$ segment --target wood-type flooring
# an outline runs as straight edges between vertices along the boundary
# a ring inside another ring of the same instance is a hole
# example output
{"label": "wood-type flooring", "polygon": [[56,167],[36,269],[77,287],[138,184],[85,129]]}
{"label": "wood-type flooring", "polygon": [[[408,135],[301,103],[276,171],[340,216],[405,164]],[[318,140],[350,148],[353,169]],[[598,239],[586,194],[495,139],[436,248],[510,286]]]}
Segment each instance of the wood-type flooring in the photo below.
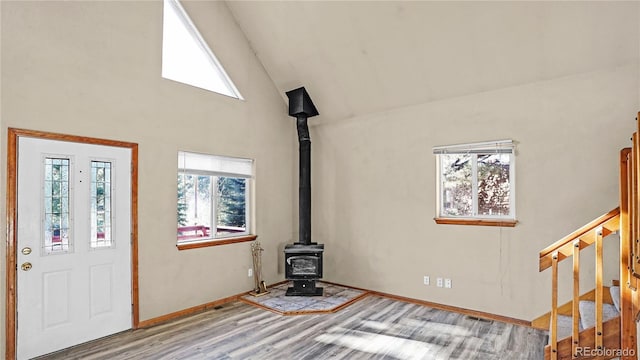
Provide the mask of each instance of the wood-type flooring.
{"label": "wood-type flooring", "polygon": [[237,301],[219,308],[149,328],[121,333],[38,358],[39,360],[70,359],[128,359],[218,359],[222,360],[241,359],[279,360],[294,359],[396,359],[533,360],[542,359],[546,332],[523,326],[476,319],[463,315],[381,297],[369,295],[334,314],[283,316]]}

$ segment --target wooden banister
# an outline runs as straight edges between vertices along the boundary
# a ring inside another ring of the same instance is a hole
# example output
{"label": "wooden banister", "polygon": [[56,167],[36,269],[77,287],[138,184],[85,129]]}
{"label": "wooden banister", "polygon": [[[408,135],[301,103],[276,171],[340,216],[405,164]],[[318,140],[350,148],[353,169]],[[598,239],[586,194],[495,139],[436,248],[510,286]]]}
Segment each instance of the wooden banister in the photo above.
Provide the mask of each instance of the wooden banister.
{"label": "wooden banister", "polygon": [[605,214],[600,216],[577,230],[557,241],[539,252],[539,271],[543,271],[551,266],[551,258],[553,253],[558,253],[558,261],[561,261],[573,254],[573,242],[580,239],[580,249],[587,247],[595,242],[595,237],[592,231],[601,226],[609,232],[613,232],[619,230],[619,219],[620,209],[618,207]]}

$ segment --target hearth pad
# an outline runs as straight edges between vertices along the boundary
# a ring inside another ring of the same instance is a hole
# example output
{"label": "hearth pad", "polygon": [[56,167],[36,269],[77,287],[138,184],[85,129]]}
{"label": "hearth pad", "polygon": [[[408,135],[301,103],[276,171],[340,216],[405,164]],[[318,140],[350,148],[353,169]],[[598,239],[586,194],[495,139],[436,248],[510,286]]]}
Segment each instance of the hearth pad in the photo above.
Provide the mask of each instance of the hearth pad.
{"label": "hearth pad", "polygon": [[239,298],[242,301],[261,308],[284,315],[299,315],[310,314],[333,313],[359,300],[368,295],[368,292],[329,283],[318,281],[318,286],[324,287],[324,295],[315,297],[303,296],[285,296],[288,287],[292,286],[292,282],[283,283],[269,288],[269,293],[264,296],[258,297],[254,297],[250,295],[245,295]]}

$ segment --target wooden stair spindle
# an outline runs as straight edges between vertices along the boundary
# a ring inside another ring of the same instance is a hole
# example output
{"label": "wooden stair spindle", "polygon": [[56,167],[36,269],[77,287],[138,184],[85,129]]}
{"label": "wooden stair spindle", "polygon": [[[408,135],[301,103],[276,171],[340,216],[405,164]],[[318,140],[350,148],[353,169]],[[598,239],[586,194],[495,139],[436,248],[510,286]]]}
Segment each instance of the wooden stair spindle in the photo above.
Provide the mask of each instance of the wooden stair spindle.
{"label": "wooden stair spindle", "polygon": [[602,227],[598,227],[595,231],[596,240],[595,243],[596,263],[595,268],[596,285],[595,290],[595,308],[596,313],[595,315],[596,319],[595,330],[595,345],[596,349],[602,349],[603,347],[603,293],[603,285],[602,281],[603,273],[603,231]]}
{"label": "wooden stair spindle", "polygon": [[[627,323],[626,330],[636,335],[636,321],[637,315],[640,310],[640,294],[638,294],[638,260],[639,248],[638,227],[640,223],[639,219],[640,213],[638,206],[638,192],[639,188],[638,177],[638,172],[640,168],[637,164],[640,160],[638,145],[638,133],[634,132],[632,139],[632,147],[628,162],[628,198],[629,203],[628,207],[629,213],[629,258],[628,262],[629,270],[629,277],[628,292],[626,298],[630,298],[629,303],[625,308],[629,311],[623,311],[622,323]],[[629,346],[630,349],[636,349],[636,346]],[[620,292],[624,299],[624,292]],[[637,125],[640,126],[640,120]],[[637,355],[633,359],[637,359]],[[622,306],[625,306],[623,302]]]}
{"label": "wooden stair spindle", "polygon": [[[633,308],[633,299],[632,280],[636,281],[631,274],[631,240],[632,238],[630,221],[633,210],[629,200],[631,192],[633,191],[630,187],[632,183],[631,179],[632,169],[631,148],[625,148],[620,153],[620,192],[619,196],[620,206],[620,281],[620,319],[621,349],[637,349]],[[623,356],[621,360],[633,360],[637,359],[635,354],[632,356]]]}
{"label": "wooden stair spindle", "polygon": [[629,195],[631,199],[631,203],[629,210],[631,225],[631,273],[638,277],[638,226],[640,223],[638,220],[639,211],[638,213],[638,161],[640,158],[638,155],[638,133],[633,133],[632,142],[633,140],[633,146],[631,150],[631,160],[630,173],[631,190]]}
{"label": "wooden stair spindle", "polygon": [[554,252],[552,255],[552,303],[551,318],[550,341],[550,352],[551,360],[557,360],[558,356],[557,348],[558,348],[557,334],[558,308],[558,253]]}
{"label": "wooden stair spindle", "polygon": [[580,290],[579,284],[580,258],[580,239],[574,241],[573,254],[573,289],[572,312],[572,354],[576,355],[578,353],[579,341],[579,312]]}

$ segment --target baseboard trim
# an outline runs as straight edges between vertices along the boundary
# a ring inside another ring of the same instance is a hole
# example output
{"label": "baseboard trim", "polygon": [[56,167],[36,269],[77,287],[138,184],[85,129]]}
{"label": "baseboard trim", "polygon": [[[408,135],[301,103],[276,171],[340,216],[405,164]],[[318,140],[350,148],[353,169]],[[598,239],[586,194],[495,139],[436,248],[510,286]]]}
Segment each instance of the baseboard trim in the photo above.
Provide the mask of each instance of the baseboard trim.
{"label": "baseboard trim", "polygon": [[[174,312],[139,322],[137,328],[147,328],[161,324],[173,320],[202,312],[240,299],[240,297],[246,295],[249,291],[241,293],[207,303]],[[287,279],[267,286],[268,287],[276,286],[288,282]]]}
{"label": "baseboard trim", "polygon": [[386,293],[373,290],[365,289],[322,280],[324,282],[340,286],[347,287],[369,292],[370,295],[375,295],[395,300],[429,307],[441,310],[453,312],[484,319],[493,320],[516,325],[532,327],[532,325],[530,321],[489,313],[485,312],[458,307],[422,300]]}
{"label": "baseboard trim", "polygon": [[146,328],[154,326],[173,320],[191,315],[202,312],[227,303],[235,301],[242,295],[246,294],[244,293],[228,297],[192,307],[164,315],[139,322],[138,328]]}
{"label": "baseboard trim", "polygon": [[[369,295],[374,295],[400,301],[452,312],[484,319],[498,321],[511,324],[532,327],[532,323],[528,321],[485,312],[458,307],[422,300],[381,292],[324,280],[319,280],[325,283],[341,286],[364,291]],[[248,291],[210,302],[139,322],[138,328],[146,328],[161,324],[166,322],[205,311],[231,302],[241,300],[240,297],[246,295]],[[285,280],[266,286],[271,287],[283,284],[289,281]]]}

